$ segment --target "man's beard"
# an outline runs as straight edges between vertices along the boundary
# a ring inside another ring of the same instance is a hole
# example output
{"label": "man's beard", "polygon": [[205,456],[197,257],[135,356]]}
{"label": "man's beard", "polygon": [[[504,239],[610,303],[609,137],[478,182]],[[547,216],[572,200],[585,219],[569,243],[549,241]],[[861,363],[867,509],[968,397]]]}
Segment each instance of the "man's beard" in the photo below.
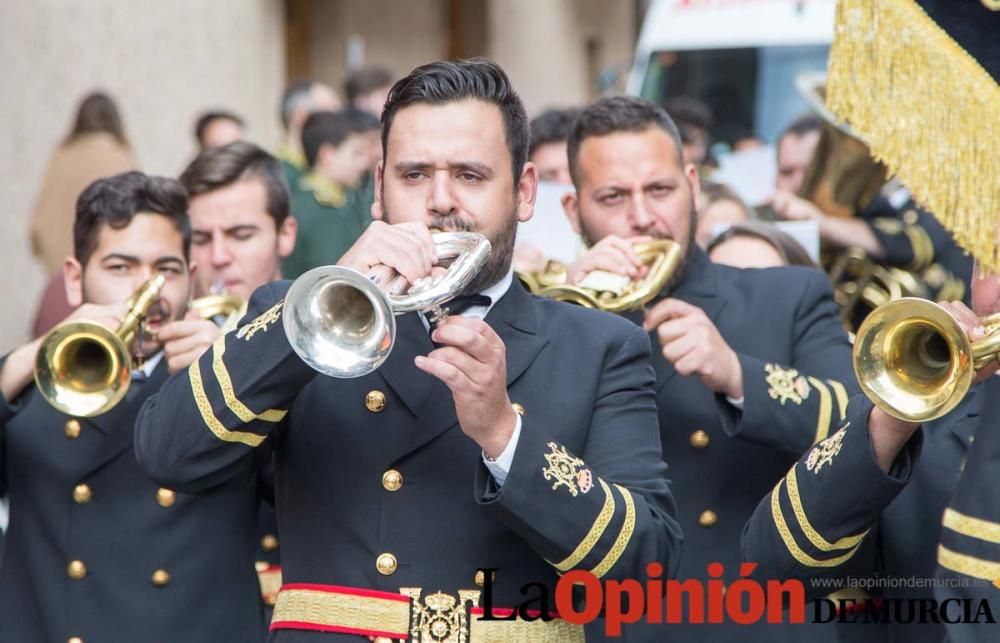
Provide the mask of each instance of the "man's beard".
{"label": "man's beard", "polygon": [[[697,226],[696,210],[693,199],[690,205],[687,245],[683,253],[682,259],[677,268],[667,281],[660,294],[665,294],[670,292],[683,281],[695,249],[695,234]],[[585,222],[586,217],[580,215],[579,222],[581,230],[581,237],[588,248],[593,247],[599,240],[589,231]],[[656,240],[676,240],[664,233],[654,230],[644,234]]]}
{"label": "man's beard", "polygon": [[[493,236],[485,235],[473,222],[456,215],[435,216],[428,227],[444,231],[475,232],[484,234],[490,242],[491,250],[487,260],[470,283],[457,296],[473,295],[481,292],[501,281],[510,270],[517,227],[516,206],[513,204],[502,228]],[[382,199],[382,209],[388,220],[393,221]]]}

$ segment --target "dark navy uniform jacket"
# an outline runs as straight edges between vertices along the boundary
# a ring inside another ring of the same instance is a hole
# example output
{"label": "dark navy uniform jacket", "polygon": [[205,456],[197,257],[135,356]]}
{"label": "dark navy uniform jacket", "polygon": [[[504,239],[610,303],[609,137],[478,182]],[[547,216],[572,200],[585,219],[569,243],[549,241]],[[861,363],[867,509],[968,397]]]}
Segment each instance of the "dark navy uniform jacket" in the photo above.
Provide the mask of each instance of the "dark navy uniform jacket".
{"label": "dark navy uniform jacket", "polygon": [[265,636],[260,591],[253,565],[258,498],[256,474],[235,477],[202,497],[191,497],[157,485],[139,466],[133,450],[134,420],[143,402],[168,377],[163,359],[145,383],[134,384],[125,400],[106,414],[87,419],[71,418],[52,409],[31,384],[13,401],[0,401],[0,489],[10,500],[10,521],[0,568],[0,640],[21,643],[81,639],[86,643],[261,641]]}
{"label": "dark navy uniform jacket", "polygon": [[[981,603],[986,600],[994,622],[1000,620],[1000,502],[997,492],[1000,473],[1000,377],[994,376],[977,386],[982,406],[968,455],[955,492],[941,518],[941,538],[936,555],[938,584],[934,590],[938,601],[967,601],[974,616],[981,608]],[[996,640],[1000,627],[996,622],[990,623],[983,617],[973,622],[946,624],[947,641],[954,643],[976,643]]]}
{"label": "dark navy uniform jacket", "polygon": [[[522,602],[521,586],[533,582],[552,588],[560,571],[583,569],[608,578],[643,577],[648,562],[660,561],[669,575],[677,570],[681,541],[660,445],[647,334],[613,316],[528,295],[516,280],[485,317],[506,345],[508,396],[523,411],[522,428],[509,474],[499,490],[483,462],[480,448],[458,427],[453,399],[445,384],[415,368],[414,357],[434,350],[427,332],[416,312],[398,317],[396,345],[387,361],[371,375],[340,380],[317,374],[294,354],[281,327],[282,303],[288,281],[262,287],[253,296],[246,321],[185,372],[172,377],[144,407],[137,423],[137,450],[143,464],[157,480],[189,492],[207,492],[250,475],[258,449],[272,447],[275,455],[276,493],[284,582],[346,586],[394,593],[405,587],[450,594],[477,588],[477,568],[495,568],[494,606],[512,606]],[[313,632],[282,630],[271,634],[278,641],[311,641],[323,637]]]}
{"label": "dark navy uniform jacket", "polygon": [[[866,590],[871,597],[910,599],[931,599],[934,593],[927,580],[933,577],[942,515],[954,490],[977,424],[982,395],[972,393],[947,416],[927,423],[906,445],[888,474],[883,472],[874,457],[866,422],[873,405],[861,395],[851,400],[846,428],[804,456],[760,505],[746,527],[743,542],[745,558],[759,563],[758,574],[803,579],[807,590],[823,595],[863,578],[875,581]],[[941,624],[891,623],[879,625],[880,639],[934,643],[941,641],[944,634]],[[838,626],[847,639],[860,640],[861,624],[845,623]],[[911,578],[920,579],[921,585],[909,583]],[[868,631],[864,641],[876,633]],[[809,581],[824,578],[822,584]]]}
{"label": "dark navy uniform jacket", "polygon": [[[843,416],[850,395],[856,391],[851,364],[850,347],[826,276],[819,270],[795,267],[739,269],[712,263],[701,249],[694,250],[681,281],[668,295],[702,308],[740,359],[744,390],[742,411],[694,377],[682,377],[662,355],[653,356],[657,380],[657,401],[664,454],[668,461],[685,543],[679,577],[708,580],[707,565],[715,561],[724,564],[726,583],[739,577],[741,529],[759,502],[809,446],[827,437]],[[670,626],[629,628],[630,640],[704,641],[709,640],[770,641],[796,640],[803,635],[771,626]],[[654,330],[650,337],[657,354],[660,347]]]}

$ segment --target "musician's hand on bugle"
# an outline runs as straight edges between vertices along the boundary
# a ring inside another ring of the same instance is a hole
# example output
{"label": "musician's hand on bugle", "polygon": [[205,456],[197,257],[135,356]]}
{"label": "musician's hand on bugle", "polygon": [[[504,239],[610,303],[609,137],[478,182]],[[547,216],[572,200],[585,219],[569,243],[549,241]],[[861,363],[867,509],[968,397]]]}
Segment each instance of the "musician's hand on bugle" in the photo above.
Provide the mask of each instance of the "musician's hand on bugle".
{"label": "musician's hand on bugle", "polygon": [[364,275],[369,275],[378,267],[384,267],[399,274],[411,285],[420,278],[430,275],[436,259],[436,247],[430,231],[424,223],[414,222],[390,225],[380,221],[374,221],[338,262],[338,266],[354,269]]}
{"label": "musician's hand on bugle", "polygon": [[776,214],[782,219],[796,221],[807,221],[811,220],[818,221],[824,219],[825,215],[819,208],[809,201],[790,192],[779,190],[772,195],[768,202]]}
{"label": "musician's hand on bugle", "polygon": [[453,396],[458,420],[463,431],[481,447],[488,457],[496,458],[501,454],[511,438],[516,424],[516,416],[507,393],[505,347],[501,339],[489,325],[482,320],[451,316],[441,321],[432,335],[432,340],[444,346],[429,353],[426,357],[418,356],[415,361],[416,366],[425,372],[438,378],[448,386]]}
{"label": "musician's hand on bugle", "polygon": [[168,369],[171,374],[175,373],[186,368],[201,356],[218,338],[222,333],[222,329],[211,321],[200,319],[193,311],[189,311],[184,319],[165,323],[156,331],[156,339],[162,344]]}
{"label": "musician's hand on bugle", "polygon": [[[983,327],[980,319],[970,308],[960,301],[944,301],[938,303],[952,315],[965,332],[971,343],[986,337],[987,332]],[[996,359],[992,359],[976,372],[973,383],[978,383],[997,373],[1000,368],[1000,363]]]}
{"label": "musician's hand on bugle", "polygon": [[634,248],[634,244],[651,241],[653,238],[649,236],[642,236],[626,239],[613,235],[609,235],[597,243],[591,248],[579,259],[567,267],[567,283],[571,285],[577,285],[591,272],[595,270],[602,270],[630,277],[633,281],[644,277],[648,268],[640,258]]}
{"label": "musician's hand on bugle", "polygon": [[[13,401],[34,379],[35,361],[45,335],[13,351],[9,354],[0,374],[0,392],[8,402]],[[68,315],[60,324],[84,321],[96,322],[112,331],[117,330],[128,311],[128,304],[121,303],[108,305],[88,304],[80,306]]]}

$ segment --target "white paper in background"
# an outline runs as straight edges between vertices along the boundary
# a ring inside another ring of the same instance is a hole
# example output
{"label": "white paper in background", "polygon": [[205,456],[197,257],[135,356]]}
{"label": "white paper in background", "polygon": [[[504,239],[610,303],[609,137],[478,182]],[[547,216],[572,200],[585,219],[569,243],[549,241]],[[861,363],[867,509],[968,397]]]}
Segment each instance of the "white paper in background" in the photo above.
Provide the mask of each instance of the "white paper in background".
{"label": "white paper in background", "polygon": [[[806,251],[812,260],[819,264],[820,239],[818,223],[814,221],[777,221],[766,223],[775,227],[795,239]],[[712,229],[713,236],[717,236],[728,229],[731,225],[722,223],[714,225]]]}
{"label": "white paper in background", "polygon": [[577,259],[582,248],[582,242],[573,229],[562,208],[561,197],[568,192],[573,192],[573,186],[548,182],[539,182],[533,217],[527,222],[519,223],[515,246],[529,244],[539,248],[547,259],[555,259],[567,265]]}
{"label": "white paper in background", "polygon": [[744,202],[751,206],[761,205],[775,192],[777,173],[775,150],[773,146],[763,146],[758,148],[730,153],[719,158],[719,168],[710,176],[713,182],[726,184],[736,192]]}

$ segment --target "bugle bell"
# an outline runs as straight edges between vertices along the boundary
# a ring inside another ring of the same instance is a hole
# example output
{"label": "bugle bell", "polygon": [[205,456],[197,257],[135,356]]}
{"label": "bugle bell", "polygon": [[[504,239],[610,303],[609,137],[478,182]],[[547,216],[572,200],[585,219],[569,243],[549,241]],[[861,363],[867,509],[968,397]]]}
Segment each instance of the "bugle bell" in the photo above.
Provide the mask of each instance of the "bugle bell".
{"label": "bugle bell", "polygon": [[858,330],[854,346],[853,359],[854,369],[861,389],[875,404],[894,417],[911,422],[925,422],[941,417],[951,411],[967,394],[977,370],[998,358],[1000,347],[1000,313],[981,319],[987,337],[971,342],[962,327],[945,308],[933,302],[916,298],[903,298],[880,306],[867,317]]}
{"label": "bugle bell", "polygon": [[123,399],[130,385],[133,366],[131,347],[149,309],[158,298],[166,280],[161,273],[146,282],[129,300],[129,308],[117,331],[112,331],[93,321],[73,321],[60,324],[47,334],[40,346],[36,359],[34,377],[38,390],[48,403],[60,412],[78,417],[92,417],[109,411]]}
{"label": "bugle bell", "polygon": [[293,282],[284,299],[283,326],[291,347],[303,361],[321,373],[338,378],[360,377],[377,369],[388,357],[395,342],[395,315],[413,311],[435,310],[435,315],[442,314],[441,306],[463,292],[488,259],[491,248],[489,240],[482,234],[470,232],[439,232],[433,234],[438,261],[451,261],[445,274],[428,276],[414,283],[404,295],[389,294],[382,289],[389,287],[390,278],[386,276],[371,278],[351,269],[337,266],[324,266],[308,271]]}

